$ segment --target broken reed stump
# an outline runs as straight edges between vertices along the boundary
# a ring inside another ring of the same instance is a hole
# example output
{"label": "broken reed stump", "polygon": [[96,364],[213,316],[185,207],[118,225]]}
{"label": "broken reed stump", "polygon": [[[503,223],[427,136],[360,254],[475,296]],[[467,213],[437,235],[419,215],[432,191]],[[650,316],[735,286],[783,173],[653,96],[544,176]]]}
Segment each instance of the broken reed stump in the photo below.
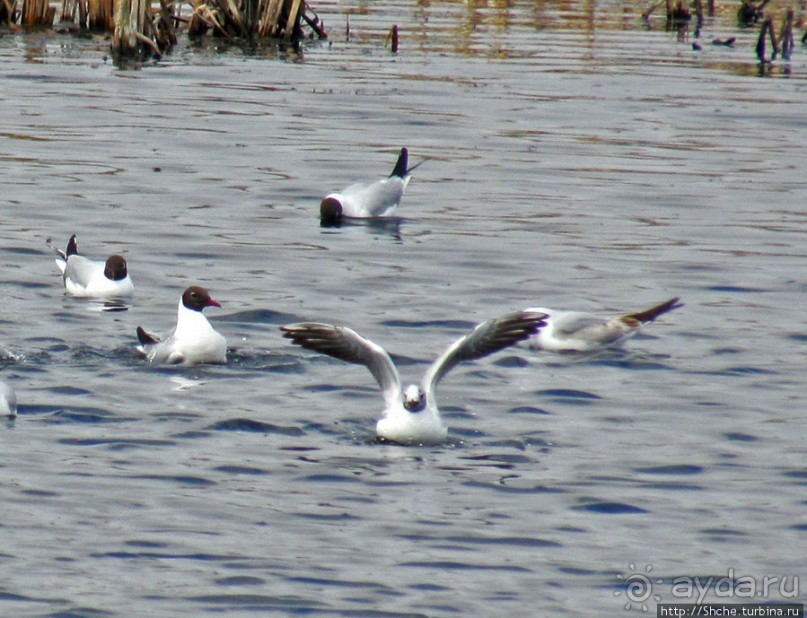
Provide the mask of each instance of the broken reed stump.
{"label": "broken reed stump", "polygon": [[398,28],[397,24],[394,24],[385,38],[385,48],[389,41],[390,48],[392,53],[395,54],[398,52],[399,40],[399,35]]}

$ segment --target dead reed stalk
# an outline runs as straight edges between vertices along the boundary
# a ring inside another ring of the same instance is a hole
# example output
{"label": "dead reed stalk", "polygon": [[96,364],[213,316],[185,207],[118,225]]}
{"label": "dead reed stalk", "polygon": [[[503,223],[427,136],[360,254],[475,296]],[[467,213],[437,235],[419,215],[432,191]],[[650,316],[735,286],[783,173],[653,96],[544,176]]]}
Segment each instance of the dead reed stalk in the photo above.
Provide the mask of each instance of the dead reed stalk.
{"label": "dead reed stalk", "polygon": [[761,63],[767,62],[766,57],[766,39],[769,34],[771,41],[773,49],[770,60],[773,61],[779,53],[779,46],[771,17],[767,17],[763,22],[758,39],[756,47],[756,53],[759,60]]}
{"label": "dead reed stalk", "polygon": [[117,58],[123,58],[141,56],[144,50],[143,44],[149,45],[144,39],[148,40],[144,33],[151,11],[150,0],[114,0],[114,22],[112,46],[113,55]]}
{"label": "dead reed stalk", "polygon": [[[317,15],[309,8],[304,0],[61,0],[61,22],[77,24],[79,28],[112,33],[112,51],[115,58],[142,57],[153,54],[157,56],[177,42],[176,30],[180,22],[188,21],[188,35],[197,36],[211,30],[218,35],[251,39],[258,37],[272,37],[292,41],[303,37],[302,22],[308,25],[317,37],[328,38]],[[0,0],[0,22],[10,25],[19,21],[24,26],[53,26],[57,7],[49,5],[51,0],[21,0],[21,11],[16,8],[18,0]],[[193,3],[193,12],[189,20],[180,16],[179,7],[183,1]],[[160,6],[156,11],[152,4],[158,1]]]}
{"label": "dead reed stalk", "polygon": [[189,28],[189,34],[194,35],[204,34],[208,29],[221,36],[246,38],[263,37],[281,38],[289,40],[302,38],[301,21],[304,19],[320,38],[327,38],[316,15],[310,16],[306,14],[311,11],[303,0],[192,0],[194,4],[194,11]]}
{"label": "dead reed stalk", "polygon": [[0,24],[10,25],[16,21],[16,0],[0,0]]}
{"label": "dead reed stalk", "polygon": [[75,22],[75,15],[77,7],[77,3],[76,0],[63,0],[61,8],[60,19],[61,22],[68,22],[72,23]]}
{"label": "dead reed stalk", "polygon": [[779,38],[781,45],[781,51],[782,57],[786,60],[790,59],[794,46],[794,37],[793,33],[794,17],[794,10],[790,7],[786,12],[780,32]]}
{"label": "dead reed stalk", "polygon": [[90,29],[108,32],[114,32],[117,8],[114,0],[86,0],[87,4],[87,25]]}
{"label": "dead reed stalk", "polygon": [[24,0],[22,5],[21,22],[22,26],[52,26],[54,21],[55,13],[55,7],[50,6],[48,0]]}

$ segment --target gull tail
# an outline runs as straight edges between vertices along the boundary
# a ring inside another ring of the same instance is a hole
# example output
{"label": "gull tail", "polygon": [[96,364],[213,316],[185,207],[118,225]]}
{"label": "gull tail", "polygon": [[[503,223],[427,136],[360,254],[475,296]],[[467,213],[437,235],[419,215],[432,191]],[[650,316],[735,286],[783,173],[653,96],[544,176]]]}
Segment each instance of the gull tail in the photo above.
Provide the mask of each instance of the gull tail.
{"label": "gull tail", "polygon": [[69,240],[65,251],[63,251],[54,245],[53,246],[52,238],[47,238],[46,241],[47,246],[57,254],[62,260],[66,261],[69,256],[77,254],[77,246],[76,235],[72,235]]}
{"label": "gull tail", "polygon": [[55,260],[56,265],[58,266],[62,273],[65,273],[67,258],[71,255],[77,254],[77,248],[76,237],[74,234],[69,240],[65,252],[53,245],[51,238],[46,239],[47,246],[56,253],[58,257]]}
{"label": "gull tail", "polygon": [[679,297],[676,297],[645,310],[623,316],[622,320],[635,320],[642,324],[651,322],[661,315],[679,307],[683,306],[683,303],[679,303]]}
{"label": "gull tail", "polygon": [[137,336],[139,341],[141,345],[151,345],[156,344],[160,342],[159,338],[145,331],[142,327],[138,326],[136,330]]}
{"label": "gull tail", "polygon": [[396,176],[400,178],[404,178],[407,174],[408,158],[408,150],[406,147],[402,147],[398,159],[394,168],[390,176],[392,177]]}
{"label": "gull tail", "polygon": [[79,254],[78,253],[76,235],[72,235],[69,240],[67,246],[65,253],[68,256]]}
{"label": "gull tail", "polygon": [[402,146],[398,159],[390,177],[398,177],[403,179],[410,174],[410,173],[429,159],[427,158],[408,168],[408,149]]}

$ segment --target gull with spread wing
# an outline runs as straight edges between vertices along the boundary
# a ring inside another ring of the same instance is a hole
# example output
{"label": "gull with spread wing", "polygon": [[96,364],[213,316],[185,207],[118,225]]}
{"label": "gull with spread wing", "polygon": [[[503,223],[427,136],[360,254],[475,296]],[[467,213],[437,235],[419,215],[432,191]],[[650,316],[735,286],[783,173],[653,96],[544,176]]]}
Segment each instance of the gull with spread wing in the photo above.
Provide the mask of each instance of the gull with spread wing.
{"label": "gull with spread wing", "polygon": [[447,429],[441,418],[436,399],[436,388],[440,380],[460,362],[479,359],[499,351],[529,337],[544,325],[545,314],[537,311],[525,310],[485,321],[451,345],[430,365],[419,385],[402,386],[398,371],[388,353],[381,347],[349,328],[313,322],[294,324],[281,327],[284,336],[297,345],[352,363],[365,365],[379,384],[385,401],[385,408],[375,427],[379,437],[401,444],[431,444],[445,441]]}

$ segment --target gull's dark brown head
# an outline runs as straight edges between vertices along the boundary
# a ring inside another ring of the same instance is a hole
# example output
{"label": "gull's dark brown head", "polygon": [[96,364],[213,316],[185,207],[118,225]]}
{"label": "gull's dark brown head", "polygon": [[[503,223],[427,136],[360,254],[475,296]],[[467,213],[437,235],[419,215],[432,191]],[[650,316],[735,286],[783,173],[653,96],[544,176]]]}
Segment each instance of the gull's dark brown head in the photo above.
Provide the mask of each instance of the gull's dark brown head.
{"label": "gull's dark brown head", "polygon": [[106,278],[115,281],[126,279],[128,273],[126,260],[122,256],[118,255],[113,255],[106,259],[104,274]]}
{"label": "gull's dark brown head", "polygon": [[320,218],[322,226],[335,226],[340,224],[342,219],[343,210],[341,202],[337,199],[333,197],[327,197],[322,200],[320,208]]}
{"label": "gull's dark brown head", "polygon": [[192,310],[201,312],[205,308],[210,306],[221,307],[219,303],[211,297],[209,293],[206,289],[199,286],[191,286],[185,290],[182,296],[182,302],[185,307]]}

